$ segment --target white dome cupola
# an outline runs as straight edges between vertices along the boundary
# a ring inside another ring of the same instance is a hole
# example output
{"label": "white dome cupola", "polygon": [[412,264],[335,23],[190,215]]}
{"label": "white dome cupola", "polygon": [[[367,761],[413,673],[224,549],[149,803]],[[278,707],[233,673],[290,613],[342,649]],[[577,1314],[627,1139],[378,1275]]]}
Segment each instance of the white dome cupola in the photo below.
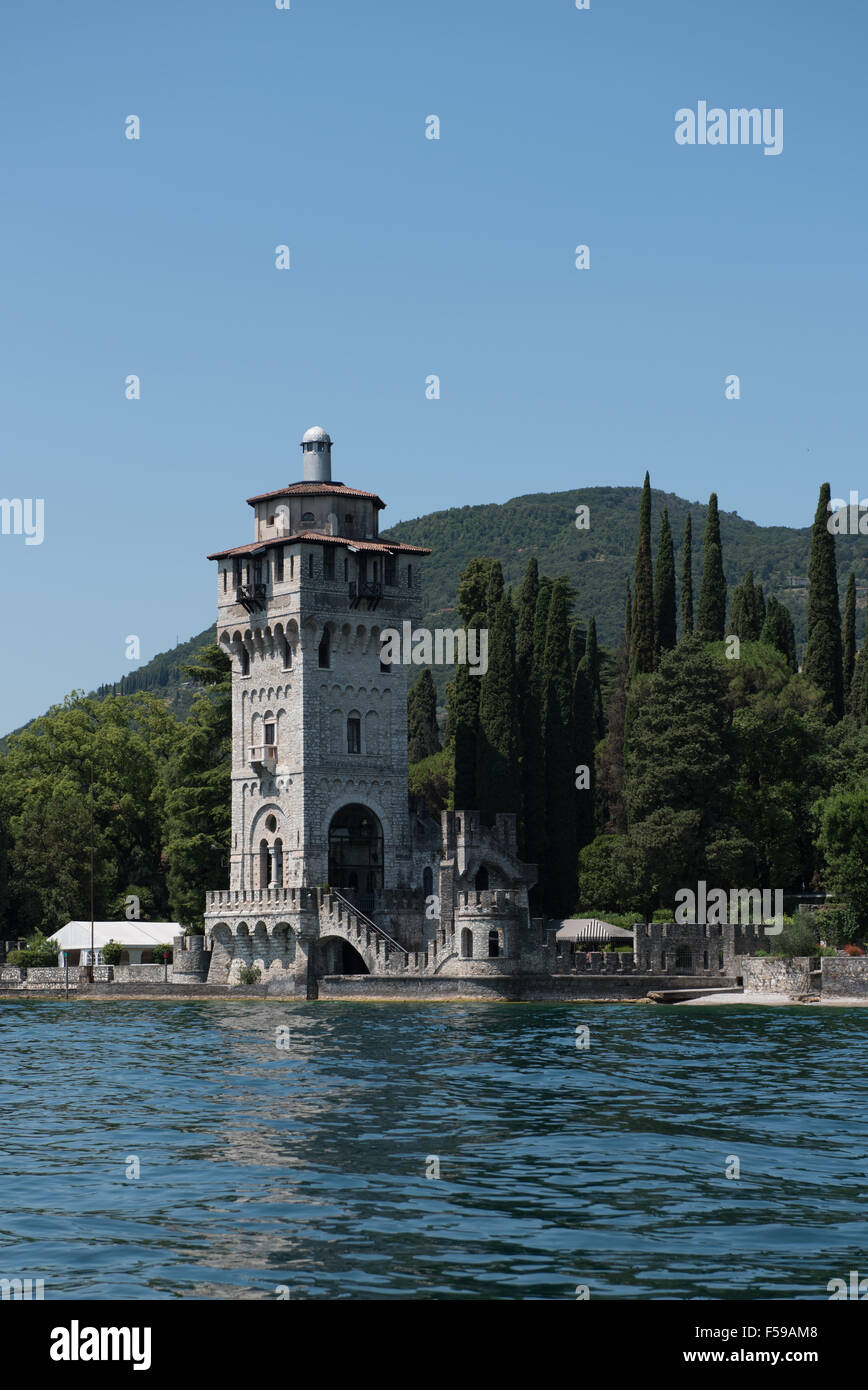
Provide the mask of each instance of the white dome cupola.
{"label": "white dome cupola", "polygon": [[328,433],[319,426],[307,430],[303,436],[301,446],[303,454],[304,482],[331,482],[331,450],[332,442]]}

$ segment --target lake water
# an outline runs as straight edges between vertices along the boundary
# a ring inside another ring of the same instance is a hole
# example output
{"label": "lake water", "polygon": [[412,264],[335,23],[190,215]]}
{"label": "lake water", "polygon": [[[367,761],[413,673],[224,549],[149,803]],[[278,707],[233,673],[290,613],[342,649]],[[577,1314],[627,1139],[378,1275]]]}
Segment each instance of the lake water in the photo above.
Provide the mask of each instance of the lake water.
{"label": "lake water", "polygon": [[[868,1268],[868,1013],[854,1009],[673,1008],[636,1005],[367,1004],[246,1002],[81,1002],[0,1000],[0,1276],[44,1278],[46,1298],[273,1298],[281,1284],[296,1298],[573,1299],[582,1283],[594,1298],[826,1298],[829,1279]],[[588,1050],[575,1048],[577,1026],[590,1027]],[[139,1158],[141,1177],[124,1176],[131,1155]],[[289,1026],[289,1050],[277,1047],[277,1029]],[[740,1161],[740,1179],[724,1176],[732,1157]]]}

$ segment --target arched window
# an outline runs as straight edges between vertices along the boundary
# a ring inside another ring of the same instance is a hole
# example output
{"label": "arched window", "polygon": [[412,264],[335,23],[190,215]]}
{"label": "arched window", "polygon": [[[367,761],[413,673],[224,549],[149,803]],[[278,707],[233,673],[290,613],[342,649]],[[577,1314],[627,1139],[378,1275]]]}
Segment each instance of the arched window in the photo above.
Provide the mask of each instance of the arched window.
{"label": "arched window", "polygon": [[242,676],[248,676],[250,671],[250,661],[249,652],[246,646],[242,645],[240,653],[240,671]]}
{"label": "arched window", "polygon": [[427,897],[433,895],[433,871],[430,866],[426,866],[423,871],[423,894]]}
{"label": "arched window", "polygon": [[283,887],[283,844],[282,839],[277,838],[274,845],[273,864],[273,884],[278,887]]}
{"label": "arched window", "polygon": [[490,958],[498,957],[500,953],[499,935],[497,929],[492,928],[488,934],[488,954]]}
{"label": "arched window", "polygon": [[302,525],[315,525],[315,515],[310,512],[305,512],[302,517]]}
{"label": "arched window", "polygon": [[361,754],[361,720],[357,717],[349,717],[347,720],[347,752],[350,754]]}
{"label": "arched window", "polygon": [[461,930],[461,958],[468,959],[472,958],[472,932],[468,927]]}
{"label": "arched window", "polygon": [[320,669],[330,669],[330,631],[326,627],[319,645],[318,654],[318,664]]}
{"label": "arched window", "polygon": [[290,642],[285,635],[282,642],[283,658],[283,667],[287,670],[292,668],[292,647]]}
{"label": "arched window", "polygon": [[264,889],[268,887],[270,883],[271,867],[271,859],[269,853],[267,841],[263,839],[260,843],[259,850],[259,872],[260,888]]}
{"label": "arched window", "polygon": [[[333,817],[329,829],[329,884],[333,887],[357,891],[363,883],[367,892],[378,892],[382,889],[383,831],[379,818],[363,804],[351,804],[344,807]],[[373,874],[373,887],[368,875]]]}
{"label": "arched window", "polygon": [[482,865],[477,872],[475,879],[475,887],[476,891],[487,891],[489,887],[489,873],[486,866]]}

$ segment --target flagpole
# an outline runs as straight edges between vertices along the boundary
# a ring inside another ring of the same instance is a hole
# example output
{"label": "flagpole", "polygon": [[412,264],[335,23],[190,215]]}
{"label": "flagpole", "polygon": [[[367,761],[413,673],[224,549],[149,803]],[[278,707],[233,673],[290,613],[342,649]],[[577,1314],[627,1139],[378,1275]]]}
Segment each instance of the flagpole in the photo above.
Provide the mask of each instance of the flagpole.
{"label": "flagpole", "polygon": [[89,971],[89,981],[94,982],[94,775],[93,762],[91,759],[90,768],[91,775],[90,782],[90,849],[91,853],[90,862],[90,895],[91,917],[91,947]]}

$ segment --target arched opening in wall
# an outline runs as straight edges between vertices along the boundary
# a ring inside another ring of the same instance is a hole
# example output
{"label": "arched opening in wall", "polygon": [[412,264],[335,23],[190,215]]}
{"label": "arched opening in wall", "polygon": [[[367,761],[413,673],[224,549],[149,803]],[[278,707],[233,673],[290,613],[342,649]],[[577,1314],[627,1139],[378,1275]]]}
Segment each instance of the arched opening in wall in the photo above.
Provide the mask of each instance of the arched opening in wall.
{"label": "arched opening in wall", "polygon": [[271,863],[267,841],[263,839],[260,841],[259,852],[259,888],[264,889],[270,885]]}
{"label": "arched opening in wall", "polygon": [[691,947],[682,945],[676,948],[675,955],[675,971],[679,974],[693,974],[693,953]]}
{"label": "arched opening in wall", "polygon": [[277,838],[274,843],[273,858],[273,886],[279,887],[283,887],[283,843],[281,838]]}
{"label": "arched opening in wall", "polygon": [[316,942],[313,953],[313,968],[317,977],[328,975],[366,975],[370,973],[361,954],[347,941],[339,937],[323,937]]}
{"label": "arched opening in wall", "polygon": [[472,931],[468,928],[463,928],[461,932],[460,947],[460,951],[462,959],[468,959],[472,958]]}
{"label": "arched opening in wall", "polygon": [[488,954],[491,959],[500,956],[500,943],[498,930],[493,928],[488,932]]}
{"label": "arched opening in wall", "polygon": [[322,669],[331,669],[330,631],[327,627],[323,633],[318,649],[318,666]]}
{"label": "arched opening in wall", "polygon": [[374,904],[370,899],[383,888],[383,830],[378,817],[368,808],[360,804],[349,804],[335,814],[329,828],[329,885],[343,892],[364,911],[370,911]]}
{"label": "arched opening in wall", "polygon": [[489,887],[489,872],[486,866],[482,865],[477,872],[475,878],[475,887],[476,891],[487,891]]}
{"label": "arched opening in wall", "polygon": [[426,866],[423,871],[422,885],[423,889],[423,893],[426,898],[433,895],[434,890],[433,885],[434,881],[433,876],[433,870],[430,866]]}

